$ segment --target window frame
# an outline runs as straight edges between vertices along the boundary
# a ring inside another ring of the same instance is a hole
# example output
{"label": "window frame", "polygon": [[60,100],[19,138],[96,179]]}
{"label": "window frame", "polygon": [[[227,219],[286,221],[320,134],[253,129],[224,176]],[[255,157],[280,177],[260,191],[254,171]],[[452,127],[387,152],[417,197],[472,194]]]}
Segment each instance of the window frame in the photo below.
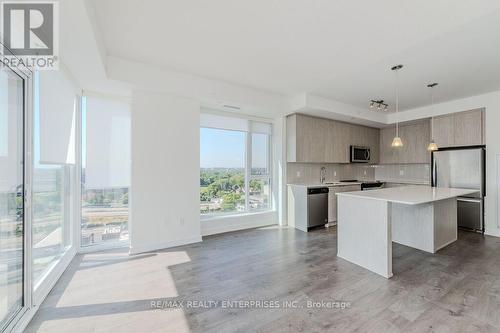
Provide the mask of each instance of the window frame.
{"label": "window frame", "polygon": [[[238,118],[247,121],[249,126],[247,131],[228,128],[224,128],[224,126],[204,126],[200,123],[200,129],[210,129],[245,133],[245,161],[244,165],[245,185],[245,209],[243,212],[233,211],[225,213],[223,212],[216,212],[203,214],[200,210],[200,218],[203,220],[207,220],[220,217],[234,216],[270,212],[274,210],[273,193],[273,188],[274,184],[273,179],[273,152],[272,148],[273,136],[273,125],[272,121],[267,120],[254,120],[243,117],[225,116],[226,117]],[[267,145],[267,174],[259,175],[252,175],[252,134],[262,134],[268,136]],[[250,210],[250,180],[267,180],[269,183],[269,208]],[[270,133],[264,133],[251,130],[253,122],[264,123],[270,126]]]}

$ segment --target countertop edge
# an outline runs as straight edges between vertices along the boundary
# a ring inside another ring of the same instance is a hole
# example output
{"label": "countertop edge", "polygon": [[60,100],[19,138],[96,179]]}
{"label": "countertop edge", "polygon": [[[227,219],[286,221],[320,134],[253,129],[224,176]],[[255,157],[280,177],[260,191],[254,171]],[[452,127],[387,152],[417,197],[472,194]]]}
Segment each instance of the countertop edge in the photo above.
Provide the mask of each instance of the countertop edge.
{"label": "countertop edge", "polygon": [[[359,198],[364,199],[383,201],[402,204],[407,205],[418,205],[435,202],[449,199],[462,196],[464,195],[471,194],[479,192],[475,190],[465,189],[453,188],[456,190],[461,190],[466,192],[461,194],[455,195],[447,195],[442,197],[438,199],[429,200],[413,201],[404,201],[396,199],[392,199],[377,197],[373,197],[356,194],[358,192],[346,192],[336,193],[337,196],[346,196]],[[365,193],[364,191],[359,193]]]}

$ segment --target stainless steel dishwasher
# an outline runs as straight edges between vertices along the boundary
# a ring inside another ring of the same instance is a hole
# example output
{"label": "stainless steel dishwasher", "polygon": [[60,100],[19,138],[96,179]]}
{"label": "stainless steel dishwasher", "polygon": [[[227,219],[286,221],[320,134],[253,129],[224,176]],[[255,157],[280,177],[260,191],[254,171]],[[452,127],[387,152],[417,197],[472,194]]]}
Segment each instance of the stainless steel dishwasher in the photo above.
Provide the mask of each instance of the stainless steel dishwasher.
{"label": "stainless steel dishwasher", "polygon": [[318,226],[322,226],[328,223],[328,195],[329,191],[328,187],[322,187],[318,188],[308,188],[307,193],[307,215],[307,227],[309,228]]}

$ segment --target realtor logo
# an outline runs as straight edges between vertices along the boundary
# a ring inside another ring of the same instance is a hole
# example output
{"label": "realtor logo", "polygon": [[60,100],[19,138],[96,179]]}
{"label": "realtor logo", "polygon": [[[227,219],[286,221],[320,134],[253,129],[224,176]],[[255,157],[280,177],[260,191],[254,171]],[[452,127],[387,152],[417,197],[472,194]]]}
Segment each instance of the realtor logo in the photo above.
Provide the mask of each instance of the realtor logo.
{"label": "realtor logo", "polygon": [[21,1],[3,1],[1,5],[1,19],[2,17],[1,31],[3,50],[2,54],[9,60],[11,66],[25,66],[34,69],[57,69],[58,33],[58,3],[54,1],[39,1],[35,2]]}

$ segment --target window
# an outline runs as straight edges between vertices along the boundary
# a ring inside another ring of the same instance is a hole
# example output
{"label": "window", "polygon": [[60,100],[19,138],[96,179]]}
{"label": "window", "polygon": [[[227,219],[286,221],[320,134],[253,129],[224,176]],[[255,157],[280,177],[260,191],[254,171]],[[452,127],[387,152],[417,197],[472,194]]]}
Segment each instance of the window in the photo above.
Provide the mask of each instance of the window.
{"label": "window", "polygon": [[204,216],[271,210],[271,184],[272,186],[270,156],[271,134],[271,125],[239,118],[228,117],[205,113],[201,117],[200,140],[200,213]]}
{"label": "window", "polygon": [[108,245],[115,243],[128,242],[129,238],[128,228],[129,212],[130,160],[130,105],[124,100],[91,95],[83,98],[82,105],[82,155],[81,236],[81,247],[103,244]]}

